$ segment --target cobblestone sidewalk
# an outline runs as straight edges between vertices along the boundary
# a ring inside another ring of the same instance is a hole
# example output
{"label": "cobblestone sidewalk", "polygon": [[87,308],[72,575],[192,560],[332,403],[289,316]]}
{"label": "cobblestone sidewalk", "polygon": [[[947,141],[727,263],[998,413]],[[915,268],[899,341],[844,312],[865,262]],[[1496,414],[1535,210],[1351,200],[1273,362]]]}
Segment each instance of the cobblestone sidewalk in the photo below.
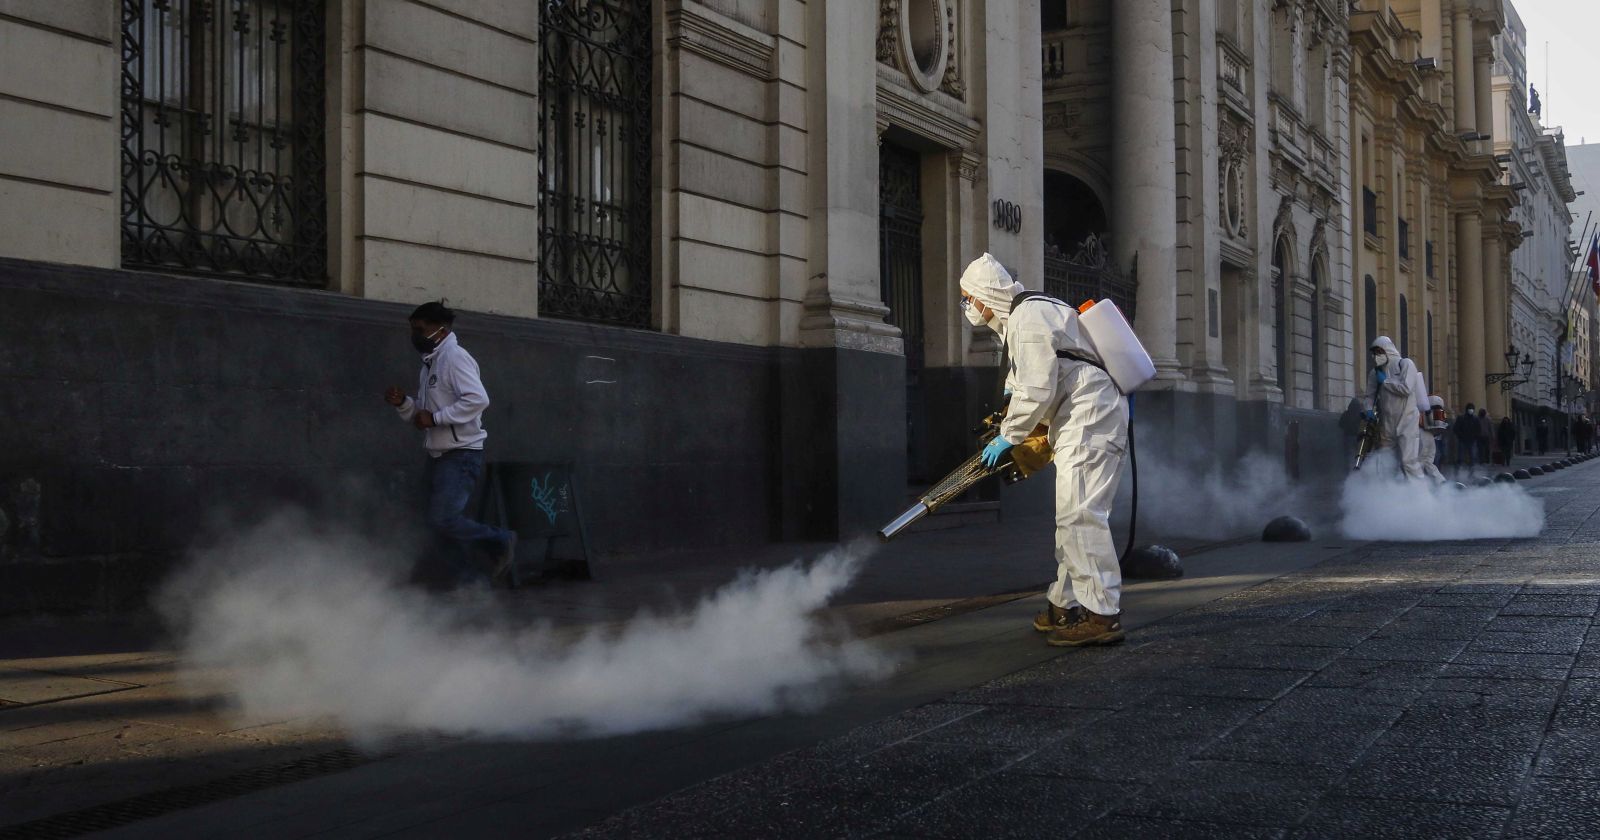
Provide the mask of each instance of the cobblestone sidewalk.
{"label": "cobblestone sidewalk", "polygon": [[1211,603],[1138,632],[1121,648],[1078,651],[747,770],[704,783],[588,829],[590,837],[1083,837],[1095,838],[1600,837],[1600,557],[1600,467],[1587,464],[1524,484],[1547,503],[1548,525],[1538,540],[1374,545]]}

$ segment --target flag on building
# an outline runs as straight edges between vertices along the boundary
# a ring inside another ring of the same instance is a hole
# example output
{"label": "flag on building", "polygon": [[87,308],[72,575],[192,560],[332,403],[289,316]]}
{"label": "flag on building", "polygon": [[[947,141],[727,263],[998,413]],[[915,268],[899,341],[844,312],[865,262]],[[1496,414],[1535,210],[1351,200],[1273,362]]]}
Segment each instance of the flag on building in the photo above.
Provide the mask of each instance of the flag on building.
{"label": "flag on building", "polygon": [[1587,260],[1587,266],[1591,287],[1597,298],[1600,298],[1600,233],[1596,233],[1592,241]]}

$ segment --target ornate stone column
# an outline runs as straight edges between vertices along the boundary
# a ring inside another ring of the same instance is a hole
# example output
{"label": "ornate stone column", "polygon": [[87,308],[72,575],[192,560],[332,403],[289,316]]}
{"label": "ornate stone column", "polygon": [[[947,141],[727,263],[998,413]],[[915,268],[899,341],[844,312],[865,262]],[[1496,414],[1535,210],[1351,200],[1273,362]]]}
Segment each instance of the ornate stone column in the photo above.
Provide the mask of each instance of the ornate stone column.
{"label": "ornate stone column", "polygon": [[1460,340],[1459,373],[1462,405],[1469,402],[1479,407],[1487,408],[1485,396],[1484,305],[1482,227],[1480,212],[1477,208],[1466,208],[1456,212],[1456,246],[1459,305],[1457,332]]}
{"label": "ornate stone column", "polygon": [[1164,379],[1181,380],[1176,353],[1176,218],[1175,131],[1172,16],[1170,0],[1119,0],[1112,6],[1113,151],[1112,250],[1117,267],[1124,271],[1136,268],[1138,280],[1136,329]]}
{"label": "ornate stone column", "polygon": [[1474,67],[1473,24],[1468,10],[1461,4],[1454,13],[1452,61],[1453,71],[1455,120],[1458,131],[1476,131],[1478,123],[1476,112],[1477,97],[1474,92],[1475,82]]}
{"label": "ornate stone column", "polygon": [[[1482,241],[1484,315],[1482,333],[1484,346],[1483,355],[1486,373],[1504,371],[1506,364],[1504,355],[1509,343],[1507,333],[1509,302],[1505,271],[1505,250],[1500,224],[1496,221],[1486,226],[1486,236]],[[1509,411],[1509,392],[1501,390],[1498,383],[1486,387],[1489,412],[1497,419]]]}
{"label": "ornate stone column", "polygon": [[799,326],[799,347],[781,352],[778,402],[781,415],[782,535],[783,539],[843,539],[872,530],[874,521],[904,500],[906,489],[906,368],[900,331],[883,321],[888,312],[880,290],[878,226],[878,153],[876,129],[876,63],[877,3],[827,3],[806,4],[805,94],[807,137],[808,279]]}
{"label": "ornate stone column", "polygon": [[[1476,101],[1474,112],[1476,121],[1475,130],[1486,138],[1492,137],[1494,130],[1493,109],[1492,50],[1486,47],[1484,52],[1475,56],[1474,70],[1475,82],[1474,90]],[[1481,145],[1479,149],[1488,149],[1489,145]],[[1488,144],[1488,139],[1479,142]]]}

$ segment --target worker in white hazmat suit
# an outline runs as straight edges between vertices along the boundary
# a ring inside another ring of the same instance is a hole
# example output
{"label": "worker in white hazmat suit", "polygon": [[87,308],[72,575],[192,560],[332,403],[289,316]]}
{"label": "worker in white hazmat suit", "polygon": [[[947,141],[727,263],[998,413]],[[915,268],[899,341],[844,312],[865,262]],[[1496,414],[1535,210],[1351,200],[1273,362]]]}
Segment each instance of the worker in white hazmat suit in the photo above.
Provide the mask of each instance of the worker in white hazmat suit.
{"label": "worker in white hazmat suit", "polygon": [[1367,416],[1377,416],[1380,433],[1380,446],[1393,448],[1406,478],[1422,479],[1424,475],[1418,456],[1420,431],[1419,419],[1428,407],[1428,395],[1420,372],[1410,359],[1403,358],[1390,338],[1384,336],[1377,339],[1370,348],[1372,363],[1365,400]]}
{"label": "worker in white hazmat suit", "polygon": [[[1449,427],[1449,423],[1437,419],[1436,410],[1447,417],[1441,397],[1434,395],[1427,398],[1428,408],[1420,417],[1421,431],[1418,437],[1418,459],[1420,468],[1424,476],[1436,483],[1442,484],[1448,481],[1436,465],[1440,450],[1438,441]],[[1418,390],[1426,394],[1425,385]],[[1418,377],[1419,383],[1424,382],[1419,372]]]}
{"label": "worker in white hazmat suit", "polygon": [[1045,424],[1054,453],[1057,578],[1047,592],[1048,606],[1033,623],[1056,646],[1113,644],[1125,638],[1120,621],[1120,568],[1108,522],[1127,443],[1127,411],[1124,399],[1080,330],[1077,310],[1061,301],[1024,290],[995,258],[986,253],[968,266],[960,279],[963,305],[970,323],[989,326],[1003,339],[1011,366],[1006,381],[1011,397],[1000,432],[982,453],[987,464],[998,463],[1009,448],[1022,442],[1038,426]]}

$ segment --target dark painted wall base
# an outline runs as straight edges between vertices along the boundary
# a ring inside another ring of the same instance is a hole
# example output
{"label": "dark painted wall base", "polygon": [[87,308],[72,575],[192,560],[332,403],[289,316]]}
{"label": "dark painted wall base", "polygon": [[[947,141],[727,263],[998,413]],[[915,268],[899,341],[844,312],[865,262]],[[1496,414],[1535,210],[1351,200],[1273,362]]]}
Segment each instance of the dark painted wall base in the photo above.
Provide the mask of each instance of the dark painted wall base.
{"label": "dark painted wall base", "polygon": [[[386,385],[414,390],[419,362],[407,341],[408,306],[236,283],[0,260],[0,383],[7,394],[8,445],[0,450],[0,612],[119,610],[141,606],[160,575],[214,522],[293,506],[368,524],[419,545],[424,458],[418,433],[401,423],[380,397]],[[573,461],[589,536],[598,555],[649,554],[660,550],[760,544],[775,539],[831,539],[869,531],[895,512],[904,494],[903,361],[897,357],[845,351],[778,351],[558,321],[466,314],[456,324],[463,344],[478,360],[493,403],[485,416],[489,460]]]}
{"label": "dark painted wall base", "polygon": [[[232,521],[296,507],[384,534],[397,544],[422,546],[423,454],[418,436],[381,401],[386,385],[415,388],[418,361],[407,340],[409,306],[236,283],[0,260],[0,385],[7,395],[7,446],[0,449],[0,614],[140,608],[164,572],[202,537]],[[464,314],[456,324],[463,343],[478,360],[493,402],[485,418],[490,461],[573,462],[592,549],[600,557],[792,540],[838,540],[869,534],[905,507],[907,491],[906,371],[901,357],[847,350],[755,348],[568,322]],[[1183,394],[1139,394],[1136,407],[1142,458],[1210,459],[1262,440],[1281,454],[1286,414],[1276,406]],[[974,451],[973,426],[994,399],[994,369],[923,370],[923,454],[930,474],[942,475]],[[1054,479],[1042,477],[1006,491],[989,483],[972,496],[1002,502],[1005,516],[1051,509]],[[1326,456],[1329,417],[1286,415],[1300,427],[1302,473]]]}

